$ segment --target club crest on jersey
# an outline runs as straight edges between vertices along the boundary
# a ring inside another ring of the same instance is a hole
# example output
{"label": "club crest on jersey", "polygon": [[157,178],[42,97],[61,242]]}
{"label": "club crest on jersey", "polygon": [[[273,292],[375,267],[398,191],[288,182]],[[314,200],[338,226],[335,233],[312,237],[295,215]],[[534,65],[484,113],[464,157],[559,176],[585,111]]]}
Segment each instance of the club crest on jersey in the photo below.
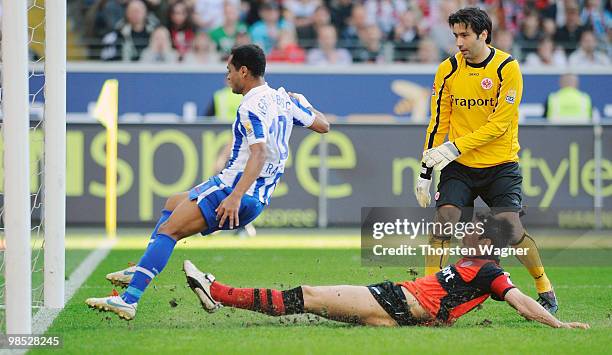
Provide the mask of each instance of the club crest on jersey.
{"label": "club crest on jersey", "polygon": [[464,267],[468,267],[474,264],[473,263],[472,261],[466,261],[460,264],[462,265],[459,266]]}
{"label": "club crest on jersey", "polygon": [[253,128],[250,122],[244,122],[243,125],[247,133],[248,134],[252,134],[253,132]]}
{"label": "club crest on jersey", "polygon": [[512,104],[516,103],[515,102],[516,94],[516,90],[512,89],[507,92],[506,97],[505,99],[507,103]]}
{"label": "club crest on jersey", "polygon": [[488,90],[492,88],[493,84],[492,80],[490,78],[486,78],[486,77],[482,79],[481,83],[481,87],[486,90]]}

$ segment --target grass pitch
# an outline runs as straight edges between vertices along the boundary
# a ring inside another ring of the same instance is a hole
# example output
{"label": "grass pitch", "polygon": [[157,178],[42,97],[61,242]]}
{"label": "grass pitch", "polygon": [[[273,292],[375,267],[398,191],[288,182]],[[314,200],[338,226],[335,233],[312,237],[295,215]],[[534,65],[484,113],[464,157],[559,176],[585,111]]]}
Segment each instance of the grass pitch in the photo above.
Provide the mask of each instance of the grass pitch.
{"label": "grass pitch", "polygon": [[[125,267],[128,261],[137,262],[147,241],[146,237],[124,238],[92,274],[48,330],[48,334],[63,336],[63,353],[131,353],[266,354],[345,354],[450,353],[542,353],[546,352],[583,354],[608,353],[612,338],[612,267],[548,267],[547,272],[555,286],[560,304],[559,319],[589,322],[592,327],[589,331],[552,329],[540,324],[524,320],[503,302],[486,301],[483,308],[464,316],[452,328],[438,327],[377,328],[347,325],[311,316],[291,316],[276,318],[241,310],[225,308],[214,314],[204,312],[187,286],[181,268],[183,259],[190,259],[204,271],[212,272],[222,282],[241,287],[263,287],[284,289],[299,285],[352,284],[364,285],[388,279],[398,281],[412,278],[408,267],[361,267],[359,239],[349,236],[332,237],[326,242],[316,238],[310,246],[295,242],[295,233],[286,238],[266,237],[243,241],[227,236],[216,237],[207,244],[195,239],[193,244],[179,245],[165,270],[147,290],[140,303],[136,319],[130,322],[119,320],[117,316],[88,309],[84,302],[87,297],[100,297],[108,294],[112,288],[104,278],[106,273]],[[514,283],[530,295],[535,296],[533,280],[521,266],[508,268]],[[36,349],[32,353],[46,352],[50,350]]]}

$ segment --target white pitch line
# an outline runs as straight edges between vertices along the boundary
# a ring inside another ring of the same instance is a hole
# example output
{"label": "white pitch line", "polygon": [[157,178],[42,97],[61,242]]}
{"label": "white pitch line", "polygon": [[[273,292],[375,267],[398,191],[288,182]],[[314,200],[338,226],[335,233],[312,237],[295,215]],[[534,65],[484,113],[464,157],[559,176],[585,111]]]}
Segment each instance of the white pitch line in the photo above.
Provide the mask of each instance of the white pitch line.
{"label": "white pitch line", "polygon": [[[65,285],[65,300],[64,304],[67,304],[76,292],[108,254],[116,242],[116,239],[107,239],[101,243],[96,250],[90,253],[82,263],[73,271]],[[33,334],[44,334],[55,318],[62,309],[56,309],[42,308],[33,318],[33,326],[32,330]]]}
{"label": "white pitch line", "polygon": [[[116,239],[106,239],[98,246],[96,250],[92,251],[70,276],[65,285],[65,300],[64,304],[68,304],[71,298],[97,267],[106,257],[116,243]],[[34,316],[32,322],[32,334],[41,335],[45,334],[47,330],[62,310],[63,309],[52,309],[42,307]],[[8,352],[11,354],[17,355],[22,355],[26,353],[28,349],[19,349]],[[0,351],[0,355],[6,352]]]}

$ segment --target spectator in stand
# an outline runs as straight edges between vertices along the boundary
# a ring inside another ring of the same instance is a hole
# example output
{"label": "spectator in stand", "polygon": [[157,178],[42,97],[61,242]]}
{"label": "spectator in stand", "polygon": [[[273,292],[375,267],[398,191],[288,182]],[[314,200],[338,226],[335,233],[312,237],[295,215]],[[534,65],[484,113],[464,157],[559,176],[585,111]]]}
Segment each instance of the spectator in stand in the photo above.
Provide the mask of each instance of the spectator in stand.
{"label": "spectator in stand", "polygon": [[249,31],[240,31],[236,34],[235,45],[235,46],[239,46],[252,43],[252,41],[248,32]]}
{"label": "spectator in stand", "polygon": [[168,25],[172,42],[172,45],[176,50],[179,56],[179,60],[182,60],[186,53],[191,49],[193,41],[195,37],[195,26],[192,20],[192,11],[185,1],[179,0],[169,5],[168,11]]}
{"label": "spectator in stand", "polygon": [[251,40],[262,48],[267,55],[277,42],[280,31],[288,27],[288,25],[284,20],[280,18],[280,13],[277,3],[270,1],[261,5],[260,14],[261,20],[256,22],[251,26],[250,31]]}
{"label": "spectator in stand", "polygon": [[516,46],[514,42],[514,38],[510,32],[506,30],[499,30],[492,35],[493,43],[494,47],[512,55],[514,58],[519,59],[521,56],[521,51],[520,47]]}
{"label": "spectator in stand", "polygon": [[338,33],[343,33],[348,24],[349,19],[351,16],[353,5],[353,0],[337,0],[330,5],[331,20],[332,24],[336,27]]}
{"label": "spectator in stand", "polygon": [[448,19],[450,15],[458,10],[458,5],[456,1],[452,0],[440,0],[437,13],[437,16],[430,16],[429,36],[444,53],[449,56],[453,55],[458,51],[455,43],[455,39],[449,28]]}
{"label": "spectator in stand", "polygon": [[261,19],[260,14],[261,6],[266,3],[272,0],[241,0],[241,12],[245,12],[244,17],[241,17],[242,21],[249,27],[253,25],[253,24]]}
{"label": "spectator in stand", "polygon": [[200,31],[209,31],[222,25],[224,20],[224,6],[225,2],[231,2],[238,7],[239,3],[239,0],[192,0],[194,3],[194,13],[193,20]]}
{"label": "spectator in stand", "polygon": [[149,45],[142,52],[140,58],[140,62],[145,63],[177,63],[179,60],[179,55],[172,47],[170,33],[166,27],[159,26],[152,32]]}
{"label": "spectator in stand", "polygon": [[357,46],[359,42],[359,32],[372,23],[368,23],[368,18],[365,7],[356,3],[352,8],[351,16],[348,21],[348,25],[343,32],[340,37],[340,46],[344,48],[353,48]]}
{"label": "spectator in stand", "polygon": [[552,39],[555,35],[557,28],[555,21],[551,18],[543,18],[542,21],[542,33],[541,37],[543,38],[547,37]]}
{"label": "spectator in stand", "polygon": [[247,25],[239,21],[239,7],[233,2],[229,1],[224,4],[224,21],[222,25],[216,28],[209,33],[210,37],[216,45],[218,50],[224,59],[228,58],[232,49],[236,43],[236,36],[241,32],[243,33],[247,31]]}
{"label": "spectator in stand", "polygon": [[434,41],[428,38],[424,38],[419,42],[416,61],[420,64],[440,64],[440,53],[439,49]]}
{"label": "spectator in stand", "polygon": [[521,48],[523,53],[527,54],[535,52],[540,38],[540,32],[539,19],[537,13],[532,11],[526,15],[523,21],[520,26],[520,32],[518,35],[517,41]]}
{"label": "spectator in stand", "polygon": [[321,4],[320,0],[286,0],[282,3],[286,10],[290,11],[293,15],[294,22],[293,23],[296,28],[311,25],[313,19],[312,17],[315,11]]}
{"label": "spectator in stand", "polygon": [[85,14],[85,24],[84,35],[91,41],[90,50],[93,58],[97,58],[99,47],[98,47],[103,37],[107,34],[115,29],[115,25],[125,17],[125,10],[126,0],[95,0],[90,5]]}
{"label": "spectator in stand", "polygon": [[318,28],[322,26],[331,24],[330,19],[330,14],[328,9],[323,5],[319,5],[316,9],[312,16],[312,20],[310,25],[298,27],[296,28],[297,32],[298,42],[301,47],[308,49],[312,48],[316,46],[317,32]]}
{"label": "spectator in stand", "polygon": [[[607,35],[606,21],[606,17],[602,8],[600,0],[586,0],[580,16],[582,23],[586,26],[592,29],[598,40],[605,42]],[[612,22],[608,22],[608,26],[612,25]]]}
{"label": "spectator in stand", "polygon": [[527,67],[547,67],[563,68],[567,66],[567,59],[564,51],[560,48],[555,49],[554,43],[551,38],[547,37],[541,39],[538,45],[537,51],[534,53],[530,53],[526,56],[524,65]]}
{"label": "spectator in stand", "polygon": [[576,0],[548,0],[549,4],[542,9],[540,13],[544,18],[548,18],[552,19],[555,23],[555,27],[560,27],[565,25],[565,7],[566,3],[574,4]]}
{"label": "spectator in stand", "polygon": [[100,56],[102,60],[106,60],[139,61],[141,52],[148,46],[151,34],[159,22],[153,15],[149,16],[145,3],[141,0],[130,0],[127,4],[125,14],[125,18],[118,22],[114,30],[103,37],[102,42],[104,46]]}
{"label": "spectator in stand", "polygon": [[185,56],[183,62],[190,64],[213,64],[220,63],[221,59],[219,54],[216,50],[216,47],[214,43],[206,32],[198,32],[194,40],[192,48]]}
{"label": "spectator in stand", "polygon": [[398,22],[401,14],[407,10],[406,2],[403,0],[365,0],[364,6],[368,15],[368,23],[374,23],[380,28],[387,38],[388,35]]}
{"label": "spectator in stand", "polygon": [[577,48],[577,45],[582,33],[586,28],[581,24],[580,20],[579,9],[576,3],[571,3],[566,5],[565,14],[566,24],[562,27],[557,29],[554,39],[555,43],[563,46],[568,55]]}
{"label": "spectator in stand", "polygon": [[383,33],[377,25],[369,25],[360,32],[360,45],[352,54],[353,62],[358,63],[383,63],[387,61],[384,55],[381,41]]}
{"label": "spectator in stand", "polygon": [[581,35],[579,48],[569,56],[569,63],[571,67],[575,67],[579,66],[588,67],[595,65],[610,65],[610,58],[604,53],[597,50],[597,40],[593,32],[589,30],[584,30]]}
{"label": "spectator in stand", "polygon": [[[145,4],[147,7],[149,14],[153,15],[154,16],[158,19],[164,18],[167,13],[167,2],[169,1],[163,0],[144,0]],[[177,1],[175,0],[170,0],[170,2]]]}
{"label": "spectator in stand", "polygon": [[288,27],[288,28],[281,30],[277,43],[270,53],[267,58],[268,62],[300,63],[305,63],[305,51],[297,43],[295,31],[292,27]]}
{"label": "spectator in stand", "polygon": [[337,40],[337,35],[335,27],[331,25],[326,25],[319,28],[318,35],[318,47],[308,51],[307,58],[307,63],[315,65],[349,65],[352,61],[351,54],[346,48],[336,48]]}
{"label": "spectator in stand", "polygon": [[389,38],[393,43],[395,48],[394,61],[406,61],[413,56],[416,51],[420,37],[419,31],[417,24],[416,16],[413,10],[408,10],[402,13],[398,22],[390,34]]}

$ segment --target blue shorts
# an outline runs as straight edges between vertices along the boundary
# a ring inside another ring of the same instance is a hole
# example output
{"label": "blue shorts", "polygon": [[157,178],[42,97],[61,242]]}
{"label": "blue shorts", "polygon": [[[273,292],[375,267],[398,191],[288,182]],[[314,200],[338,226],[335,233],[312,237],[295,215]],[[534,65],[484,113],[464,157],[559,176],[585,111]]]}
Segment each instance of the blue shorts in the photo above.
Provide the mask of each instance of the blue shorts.
{"label": "blue shorts", "polygon": [[[200,233],[203,235],[207,235],[219,230],[229,230],[229,219],[227,219],[224,225],[220,228],[216,215],[216,209],[225,198],[230,195],[233,190],[230,186],[225,186],[217,176],[213,176],[208,180],[196,186],[189,191],[189,200],[196,200],[199,207],[208,227],[208,228]],[[239,220],[240,226],[245,226],[254,220],[263,210],[265,205],[256,198],[245,194],[242,198],[239,213]]]}

